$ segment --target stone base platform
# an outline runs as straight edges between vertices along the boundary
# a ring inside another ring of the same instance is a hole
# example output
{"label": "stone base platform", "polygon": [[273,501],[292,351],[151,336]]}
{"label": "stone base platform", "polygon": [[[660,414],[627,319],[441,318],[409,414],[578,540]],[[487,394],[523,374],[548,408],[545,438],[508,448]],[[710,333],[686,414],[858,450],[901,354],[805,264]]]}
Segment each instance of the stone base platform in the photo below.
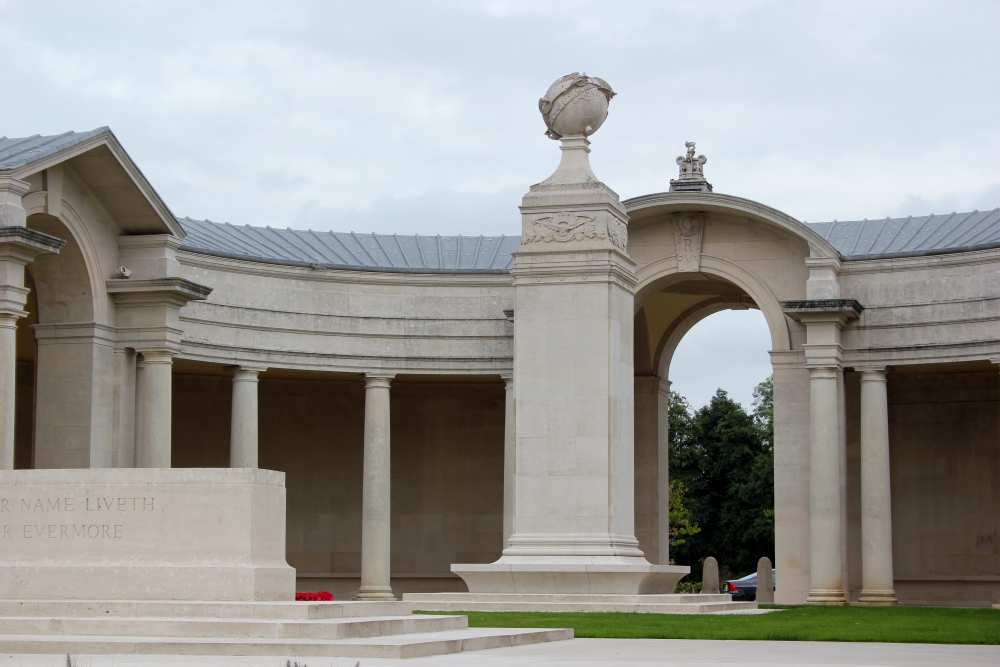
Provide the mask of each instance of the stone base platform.
{"label": "stone base platform", "polygon": [[475,593],[506,594],[519,594],[527,591],[546,594],[658,595],[673,593],[679,580],[691,573],[688,566],[659,565],[651,564],[642,557],[569,555],[560,556],[532,555],[509,555],[505,553],[497,562],[488,564],[451,564],[451,570],[463,579],[469,591]]}
{"label": "stone base platform", "polygon": [[756,602],[734,602],[729,594],[614,595],[610,594],[499,594],[477,593],[415,593],[403,595],[405,601],[411,603],[417,611],[457,612],[617,612],[695,614],[753,612],[759,608]]}
{"label": "stone base platform", "polygon": [[469,629],[466,616],[414,616],[409,602],[229,602],[0,600],[0,653],[105,655],[118,654],[377,658],[411,658],[574,638],[572,629]]}

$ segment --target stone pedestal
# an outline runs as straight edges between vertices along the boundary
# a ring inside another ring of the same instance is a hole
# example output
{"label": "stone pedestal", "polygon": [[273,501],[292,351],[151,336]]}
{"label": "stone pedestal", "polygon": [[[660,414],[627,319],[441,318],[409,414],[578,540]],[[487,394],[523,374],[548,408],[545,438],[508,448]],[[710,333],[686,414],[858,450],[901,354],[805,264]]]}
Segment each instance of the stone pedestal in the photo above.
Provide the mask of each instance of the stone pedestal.
{"label": "stone pedestal", "polygon": [[283,473],[256,469],[94,469],[0,471],[0,599],[67,600],[174,600],[223,601],[294,600],[295,572],[285,561],[285,494]]}
{"label": "stone pedestal", "polygon": [[556,82],[540,104],[552,137],[561,139],[562,161],[552,177],[532,187],[522,200],[522,242],[514,256],[515,307],[514,311],[515,447],[515,495],[512,534],[500,560],[488,565],[455,564],[450,569],[464,579],[471,593],[670,593],[689,568],[649,564],[638,546],[634,528],[634,426],[633,343],[634,263],[626,251],[628,217],[616,193],[598,180],[589,166],[589,134],[602,124],[612,92],[602,80],[573,74]]}

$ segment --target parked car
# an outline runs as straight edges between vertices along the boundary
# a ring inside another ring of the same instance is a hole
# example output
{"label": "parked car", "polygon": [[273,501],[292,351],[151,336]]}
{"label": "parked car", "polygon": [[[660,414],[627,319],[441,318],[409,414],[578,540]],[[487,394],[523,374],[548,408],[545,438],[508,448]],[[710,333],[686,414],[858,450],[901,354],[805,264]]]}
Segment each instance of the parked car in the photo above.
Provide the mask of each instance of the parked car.
{"label": "parked car", "polygon": [[[757,585],[757,573],[755,572],[740,579],[725,581],[724,592],[731,594],[734,601],[752,601],[756,600]],[[775,570],[772,568],[772,587],[776,586]]]}

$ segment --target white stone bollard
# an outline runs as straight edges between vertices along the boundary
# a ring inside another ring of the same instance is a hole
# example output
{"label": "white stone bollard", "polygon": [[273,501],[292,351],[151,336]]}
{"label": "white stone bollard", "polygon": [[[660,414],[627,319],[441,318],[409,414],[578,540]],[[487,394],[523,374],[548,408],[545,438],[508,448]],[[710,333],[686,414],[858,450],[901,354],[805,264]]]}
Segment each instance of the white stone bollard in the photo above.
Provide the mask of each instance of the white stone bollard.
{"label": "white stone bollard", "polygon": [[710,556],[705,559],[703,564],[702,587],[701,594],[719,594],[720,586],[718,564],[715,558]]}
{"label": "white stone bollard", "polygon": [[774,588],[772,574],[772,564],[769,558],[763,557],[759,559],[757,569],[757,586],[756,601],[759,603],[765,603],[769,604],[774,603]]}

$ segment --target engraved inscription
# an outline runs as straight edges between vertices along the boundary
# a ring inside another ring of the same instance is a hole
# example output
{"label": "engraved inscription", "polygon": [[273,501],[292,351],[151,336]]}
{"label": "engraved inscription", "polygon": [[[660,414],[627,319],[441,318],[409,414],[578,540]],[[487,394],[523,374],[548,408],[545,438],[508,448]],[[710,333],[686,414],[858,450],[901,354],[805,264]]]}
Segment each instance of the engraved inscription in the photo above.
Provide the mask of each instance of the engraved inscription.
{"label": "engraved inscription", "polygon": [[[0,515],[8,515],[14,522],[0,524],[0,539],[21,539],[26,540],[49,539],[124,539],[125,525],[108,520],[100,521],[97,515],[155,512],[157,506],[156,499],[151,497],[87,496],[82,498],[66,497],[12,498],[0,498]],[[52,521],[50,517],[39,516],[34,522],[25,516],[23,522],[16,522],[15,515],[39,515],[44,513],[59,513],[65,516]]]}
{"label": "engraved inscription", "polygon": [[675,233],[679,271],[698,271],[700,267],[703,234],[705,223],[705,214],[701,212],[681,212],[673,214],[673,225]]}

